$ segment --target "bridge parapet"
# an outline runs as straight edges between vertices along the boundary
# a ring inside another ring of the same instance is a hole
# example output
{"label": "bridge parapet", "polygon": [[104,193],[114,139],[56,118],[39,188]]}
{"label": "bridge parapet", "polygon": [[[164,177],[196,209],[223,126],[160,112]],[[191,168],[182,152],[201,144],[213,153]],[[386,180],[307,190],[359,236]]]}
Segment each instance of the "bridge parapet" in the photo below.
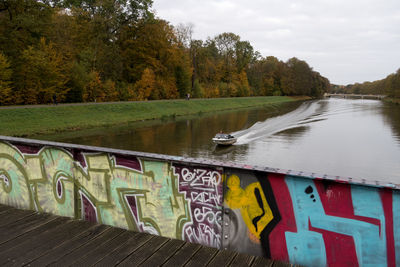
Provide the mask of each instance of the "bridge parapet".
{"label": "bridge parapet", "polygon": [[341,98],[356,99],[374,99],[381,100],[387,96],[385,95],[376,95],[368,94],[370,95],[356,94],[333,94],[325,93],[324,96],[325,97]]}
{"label": "bridge parapet", "polygon": [[0,140],[0,203],[12,206],[56,214],[187,241],[221,249],[228,249],[303,265],[320,266],[335,264],[348,265],[362,264],[394,265],[400,262],[400,194],[398,184],[340,177],[254,166],[153,154],[8,137],[2,136]]}

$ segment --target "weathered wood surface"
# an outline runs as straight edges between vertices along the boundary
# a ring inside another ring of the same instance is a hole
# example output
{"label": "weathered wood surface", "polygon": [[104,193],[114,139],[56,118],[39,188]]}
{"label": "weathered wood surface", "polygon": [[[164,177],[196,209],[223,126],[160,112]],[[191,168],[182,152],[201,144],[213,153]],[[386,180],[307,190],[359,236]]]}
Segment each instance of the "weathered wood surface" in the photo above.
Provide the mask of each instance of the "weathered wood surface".
{"label": "weathered wood surface", "polygon": [[290,266],[290,264],[283,263],[230,251],[220,250],[177,240],[141,233],[134,232],[103,225],[97,225],[92,223],[28,211],[15,209],[7,206],[0,205],[0,266],[114,266],[118,265],[125,266],[218,266]]}

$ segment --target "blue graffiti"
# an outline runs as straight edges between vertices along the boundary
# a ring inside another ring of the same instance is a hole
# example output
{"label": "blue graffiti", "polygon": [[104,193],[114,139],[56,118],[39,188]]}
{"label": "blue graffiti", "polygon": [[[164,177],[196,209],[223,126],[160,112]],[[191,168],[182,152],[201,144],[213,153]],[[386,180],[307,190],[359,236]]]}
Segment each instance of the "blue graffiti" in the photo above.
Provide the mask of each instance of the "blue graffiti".
{"label": "blue graffiti", "polygon": [[297,228],[297,233],[286,232],[286,239],[290,262],[296,263],[307,266],[326,266],[326,255],[324,242],[322,234],[310,231],[309,228],[309,222],[313,227],[354,237],[353,238],[355,245],[357,257],[360,265],[387,266],[384,214],[379,196],[378,190],[373,188],[369,189],[353,186],[352,191],[354,209],[356,215],[374,218],[381,220],[381,232],[379,226],[366,222],[357,220],[326,215],[313,181],[296,177],[287,176],[286,180],[292,199]]}
{"label": "blue graffiti", "polygon": [[398,192],[394,192],[393,190],[393,223],[395,248],[396,256],[396,266],[400,266],[400,193]]}

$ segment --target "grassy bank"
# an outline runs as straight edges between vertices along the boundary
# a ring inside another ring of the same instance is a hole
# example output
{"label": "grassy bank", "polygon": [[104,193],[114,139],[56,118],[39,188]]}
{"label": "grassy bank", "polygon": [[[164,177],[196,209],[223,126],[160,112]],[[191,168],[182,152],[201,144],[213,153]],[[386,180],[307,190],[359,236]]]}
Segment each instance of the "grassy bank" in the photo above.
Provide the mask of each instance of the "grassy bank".
{"label": "grassy bank", "polygon": [[66,105],[14,108],[0,109],[0,135],[17,136],[23,137],[40,134],[46,134],[64,131],[123,124],[137,121],[154,119],[172,116],[177,116],[211,112],[223,110],[262,106],[276,106],[280,104],[295,101],[304,100],[307,98],[275,97],[248,97],[246,98],[199,99],[193,99],[189,101],[183,100],[170,100],[160,101],[138,102],[106,103],[79,105]]}
{"label": "grassy bank", "polygon": [[387,97],[383,99],[385,102],[391,103],[399,105],[400,103],[400,98],[391,98]]}

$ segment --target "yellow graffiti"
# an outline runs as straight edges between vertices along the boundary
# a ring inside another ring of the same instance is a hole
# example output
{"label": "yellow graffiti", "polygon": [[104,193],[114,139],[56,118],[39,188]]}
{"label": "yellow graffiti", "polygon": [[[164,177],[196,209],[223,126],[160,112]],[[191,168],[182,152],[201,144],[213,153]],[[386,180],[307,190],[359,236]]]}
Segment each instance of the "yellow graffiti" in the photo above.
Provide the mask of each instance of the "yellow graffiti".
{"label": "yellow graffiti", "polygon": [[273,215],[270,207],[266,199],[261,186],[259,182],[253,183],[249,185],[244,189],[240,186],[240,178],[235,175],[231,175],[226,182],[229,189],[226,194],[225,199],[226,204],[232,209],[239,209],[243,219],[252,235],[259,239],[262,231],[273,219]]}

